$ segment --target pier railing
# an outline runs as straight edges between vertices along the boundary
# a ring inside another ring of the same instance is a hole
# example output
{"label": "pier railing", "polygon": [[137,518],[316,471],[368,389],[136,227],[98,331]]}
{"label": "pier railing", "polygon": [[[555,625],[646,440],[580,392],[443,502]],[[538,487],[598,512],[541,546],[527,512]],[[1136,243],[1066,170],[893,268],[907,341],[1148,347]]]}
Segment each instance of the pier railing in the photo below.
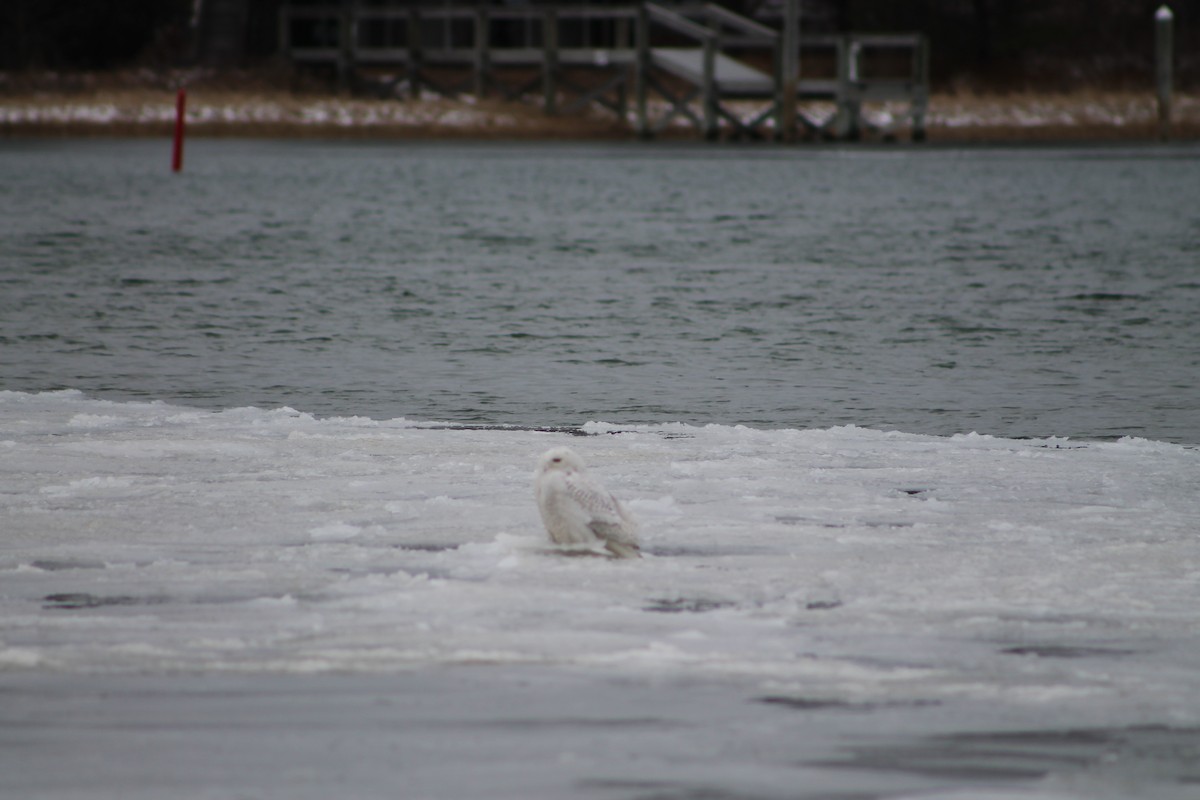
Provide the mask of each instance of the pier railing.
{"label": "pier railing", "polygon": [[[780,33],[712,3],[671,8],[650,2],[622,7],[424,7],[369,5],[349,0],[341,3],[285,3],[279,17],[280,52],[296,63],[329,66],[346,86],[372,72],[389,92],[417,97],[427,89],[444,95],[496,93],[511,99],[539,91],[546,114],[568,113],[593,104],[609,109],[644,137],[656,136],[681,117],[706,138],[716,138],[723,127],[733,137],[780,135],[784,89]],[[801,35],[802,72],[795,84],[799,101],[833,103],[835,112],[823,119],[800,112],[796,121],[810,136],[857,138],[865,127],[862,104],[881,101],[907,102],[913,138],[923,138],[928,89],[927,42],[920,34],[887,34]],[[881,75],[865,69],[866,55],[880,52],[907,55],[907,68]],[[824,74],[808,77],[807,62],[824,64]],[[631,115],[628,101],[631,89],[636,103]]]}

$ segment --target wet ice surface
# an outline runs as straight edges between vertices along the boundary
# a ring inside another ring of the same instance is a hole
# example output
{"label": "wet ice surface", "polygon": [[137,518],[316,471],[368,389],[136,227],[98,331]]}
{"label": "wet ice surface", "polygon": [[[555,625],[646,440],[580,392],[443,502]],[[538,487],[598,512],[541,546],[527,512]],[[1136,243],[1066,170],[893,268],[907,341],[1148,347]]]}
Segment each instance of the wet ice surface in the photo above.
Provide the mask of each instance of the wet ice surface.
{"label": "wet ice surface", "polygon": [[[2,394],[0,407],[0,795],[49,797],[507,797],[686,798],[739,797],[1194,797],[1200,782],[1200,450],[1136,439],[1108,442],[925,436],[848,427],[814,430],[588,424],[581,430],[471,429],[394,419],[318,418],[291,409],[206,411],[163,404],[102,402],[75,392]],[[536,454],[557,443],[570,445],[641,520],[647,557],[631,563],[557,552],[541,532],[529,482]]]}

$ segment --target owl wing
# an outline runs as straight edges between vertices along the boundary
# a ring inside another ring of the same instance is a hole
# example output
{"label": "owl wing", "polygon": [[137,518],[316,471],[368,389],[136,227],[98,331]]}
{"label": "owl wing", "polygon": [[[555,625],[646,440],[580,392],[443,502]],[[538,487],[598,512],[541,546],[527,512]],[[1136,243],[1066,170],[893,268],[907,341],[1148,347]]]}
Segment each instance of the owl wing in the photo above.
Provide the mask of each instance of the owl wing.
{"label": "owl wing", "polygon": [[588,524],[615,525],[620,524],[622,517],[618,501],[601,486],[582,473],[571,473],[565,476],[565,485],[568,496],[586,513]]}
{"label": "owl wing", "polygon": [[586,527],[599,539],[605,542],[609,550],[622,557],[633,557],[638,554],[637,525],[635,520],[615,497],[583,474],[575,473],[568,476],[566,483],[568,494],[587,514]]}

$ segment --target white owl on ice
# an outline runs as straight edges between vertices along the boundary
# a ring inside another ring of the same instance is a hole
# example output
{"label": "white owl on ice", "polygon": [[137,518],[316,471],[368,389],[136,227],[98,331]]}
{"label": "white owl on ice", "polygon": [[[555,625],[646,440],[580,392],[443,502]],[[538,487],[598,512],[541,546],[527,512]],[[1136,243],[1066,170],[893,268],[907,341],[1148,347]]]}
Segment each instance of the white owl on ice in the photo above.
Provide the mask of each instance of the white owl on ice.
{"label": "white owl on ice", "polygon": [[640,552],[637,537],[638,527],[635,520],[616,498],[586,472],[581,458],[568,447],[556,447],[546,452],[540,457],[534,479],[535,494],[541,517],[552,541],[558,544],[593,545],[602,544],[618,558],[639,558]]}

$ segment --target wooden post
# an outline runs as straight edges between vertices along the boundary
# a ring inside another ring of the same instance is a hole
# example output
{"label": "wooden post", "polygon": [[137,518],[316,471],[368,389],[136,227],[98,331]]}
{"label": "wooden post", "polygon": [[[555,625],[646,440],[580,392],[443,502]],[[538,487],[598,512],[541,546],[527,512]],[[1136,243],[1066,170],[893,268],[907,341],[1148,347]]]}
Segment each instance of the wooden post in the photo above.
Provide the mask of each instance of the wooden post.
{"label": "wooden post", "polygon": [[1174,14],[1168,6],[1162,5],[1155,14],[1156,82],[1158,109],[1158,138],[1162,141],[1168,140],[1170,136],[1173,80],[1173,26]]}
{"label": "wooden post", "polygon": [[648,76],[651,65],[649,17],[645,4],[640,4],[637,10],[635,76],[635,101],[637,109],[637,134],[640,139],[649,139],[651,135],[647,110]]}
{"label": "wooden post", "polygon": [[489,67],[489,22],[487,8],[481,5],[476,11],[475,22],[475,39],[474,43],[475,51],[474,93],[479,100],[484,98],[487,87],[487,74]]}
{"label": "wooden post", "polygon": [[780,138],[785,142],[794,142],[796,138],[797,88],[799,72],[799,0],[786,0],[784,12],[783,31],[779,62],[779,97],[777,101],[779,110],[778,125]]}
{"label": "wooden post", "polygon": [[837,108],[835,114],[834,131],[836,138],[854,141],[860,139],[861,94],[859,86],[859,66],[861,46],[852,34],[844,34],[839,38],[838,49],[838,69]]}
{"label": "wooden post", "polygon": [[716,34],[711,32],[704,38],[703,59],[702,117],[704,129],[702,133],[705,140],[712,141],[716,139],[718,134],[717,125],[717,115],[718,89],[715,72],[716,51],[718,38]]}
{"label": "wooden post", "polygon": [[549,116],[555,115],[557,111],[558,40],[558,27],[556,11],[552,8],[548,8],[543,15],[543,57],[542,74],[544,113]]}
{"label": "wooden post", "polygon": [[419,10],[413,7],[408,13],[407,22],[408,53],[407,72],[410,98],[415,101],[420,99],[421,93],[421,75],[422,41],[421,20]]}
{"label": "wooden post", "polygon": [[913,142],[923,142],[926,138],[925,119],[928,106],[929,68],[928,38],[923,34],[919,34],[915,46],[913,71],[912,130],[911,137]]}

